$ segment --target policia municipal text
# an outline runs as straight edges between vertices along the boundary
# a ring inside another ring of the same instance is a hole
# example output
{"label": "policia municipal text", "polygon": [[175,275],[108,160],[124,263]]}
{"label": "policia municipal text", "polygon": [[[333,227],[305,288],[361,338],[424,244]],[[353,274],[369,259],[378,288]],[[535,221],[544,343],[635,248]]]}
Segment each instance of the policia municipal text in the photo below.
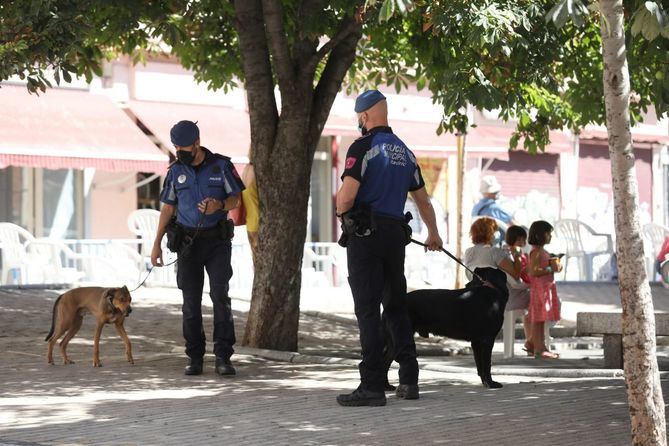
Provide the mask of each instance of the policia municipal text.
{"label": "policia municipal text", "polygon": [[342,217],[343,236],[339,243],[346,245],[349,277],[359,329],[362,352],[362,361],[359,366],[361,384],[354,392],[337,396],[337,402],[344,406],[377,406],[386,404],[384,389],[386,378],[383,363],[384,338],[380,312],[381,302],[395,346],[394,359],[400,364],[397,397],[416,400],[419,396],[416,351],[406,307],[406,280],[404,274],[405,245],[409,243],[410,229],[404,214],[405,203],[409,190],[416,203],[421,217],[428,227],[427,250],[439,250],[443,245],[437,230],[435,214],[426,191],[419,167],[413,154],[388,126],[386,98],[377,90],[368,90],[356,99],[355,107],[362,136],[351,145],[346,156],[343,182],[336,199],[337,214]]}

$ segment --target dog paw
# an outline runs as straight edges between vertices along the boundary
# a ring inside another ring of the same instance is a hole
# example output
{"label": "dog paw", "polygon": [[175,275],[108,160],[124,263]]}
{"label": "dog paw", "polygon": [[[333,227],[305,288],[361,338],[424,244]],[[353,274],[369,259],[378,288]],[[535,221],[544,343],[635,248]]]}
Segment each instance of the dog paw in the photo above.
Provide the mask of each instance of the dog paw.
{"label": "dog paw", "polygon": [[63,362],[64,365],[75,364],[75,362],[73,360],[69,359],[64,359]]}
{"label": "dog paw", "polygon": [[93,366],[96,367],[102,367],[102,363],[99,361],[94,361]]}
{"label": "dog paw", "polygon": [[55,365],[54,361],[52,360],[48,360],[47,363],[49,365]]}
{"label": "dog paw", "polygon": [[485,387],[489,388],[490,389],[496,389],[501,388],[504,386],[500,383],[495,381],[489,380],[491,381],[485,382],[483,383]]}
{"label": "dog paw", "polygon": [[386,381],[384,388],[385,391],[395,391],[396,389],[396,387],[392,385],[387,382]]}
{"label": "dog paw", "polygon": [[128,363],[131,363],[129,364],[134,365],[134,361],[133,358],[128,358]]}

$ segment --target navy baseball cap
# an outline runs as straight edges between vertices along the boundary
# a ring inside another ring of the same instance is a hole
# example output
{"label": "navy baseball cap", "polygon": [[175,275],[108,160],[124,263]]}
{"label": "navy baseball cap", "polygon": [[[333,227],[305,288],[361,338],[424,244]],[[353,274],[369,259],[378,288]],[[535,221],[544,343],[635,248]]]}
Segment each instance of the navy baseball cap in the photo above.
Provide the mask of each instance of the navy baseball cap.
{"label": "navy baseball cap", "polygon": [[195,143],[195,142],[199,137],[199,129],[196,124],[196,122],[186,120],[182,120],[173,126],[170,131],[171,142],[175,145],[182,147],[187,147]]}
{"label": "navy baseball cap", "polygon": [[386,99],[382,93],[377,90],[367,90],[358,96],[356,100],[354,109],[356,113],[360,113],[366,111],[380,101]]}

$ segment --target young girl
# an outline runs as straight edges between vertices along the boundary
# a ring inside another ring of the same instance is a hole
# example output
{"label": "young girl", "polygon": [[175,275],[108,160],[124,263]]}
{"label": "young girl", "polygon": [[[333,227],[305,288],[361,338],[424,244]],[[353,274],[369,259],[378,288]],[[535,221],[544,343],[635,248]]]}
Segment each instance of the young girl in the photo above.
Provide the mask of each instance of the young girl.
{"label": "young girl", "polygon": [[505,236],[505,241],[509,252],[515,263],[517,258],[520,262],[520,269],[519,280],[515,279],[511,276],[507,277],[507,282],[509,290],[509,298],[505,311],[514,312],[510,315],[514,320],[518,317],[522,317],[525,337],[526,341],[523,349],[532,357],[533,353],[531,338],[531,324],[528,317],[527,312],[529,305],[530,294],[529,287],[530,279],[527,273],[528,257],[523,251],[527,241],[527,233],[525,229],[520,226],[513,225],[508,227]]}
{"label": "young girl", "polygon": [[559,272],[562,268],[557,259],[552,259],[543,246],[551,242],[553,227],[545,221],[536,221],[530,226],[528,242],[532,247],[529,258],[530,293],[529,318],[532,324],[532,331],[531,342],[525,346],[529,351],[533,351],[536,358],[557,359],[559,355],[549,351],[545,343],[544,332],[544,325],[546,321],[558,321],[560,317],[560,304],[558,299],[556,285],[554,279],[554,272]]}
{"label": "young girl", "polygon": [[494,235],[498,228],[494,219],[489,217],[481,217],[474,221],[471,226],[470,231],[471,240],[474,245],[465,251],[464,262],[467,267],[473,270],[478,267],[489,267],[498,268],[517,280],[519,277],[521,266],[519,258],[510,258],[509,253],[505,250],[501,248],[491,246],[494,239]]}

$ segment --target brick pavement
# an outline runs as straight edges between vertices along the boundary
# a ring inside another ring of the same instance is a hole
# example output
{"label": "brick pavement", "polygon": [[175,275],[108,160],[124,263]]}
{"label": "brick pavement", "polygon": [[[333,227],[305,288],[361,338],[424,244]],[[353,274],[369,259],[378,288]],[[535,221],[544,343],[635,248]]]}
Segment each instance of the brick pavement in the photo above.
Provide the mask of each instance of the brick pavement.
{"label": "brick pavement", "polygon": [[[422,398],[417,401],[399,401],[391,396],[385,408],[340,408],[333,397],[357,385],[357,371],[350,361],[331,364],[297,364],[272,361],[248,355],[236,355],[239,376],[225,381],[212,373],[213,358],[208,357],[205,376],[189,378],[182,375],[183,360],[178,291],[153,289],[135,293],[135,310],[127,323],[136,358],[135,367],[124,362],[122,344],[110,326],[105,329],[101,348],[104,368],[91,368],[92,324],[88,319],[68,350],[77,363],[72,366],[46,366],[44,356],[51,306],[57,293],[45,291],[0,291],[0,350],[4,352],[0,368],[0,444],[218,444],[230,442],[242,445],[282,444],[301,445],[330,444],[500,444],[551,444],[608,445],[629,444],[629,418],[623,379],[570,379],[533,376],[496,375],[506,386],[497,392],[478,386],[470,355],[420,361],[462,365],[447,372],[421,371]],[[302,316],[300,338],[303,352],[344,351],[356,344],[356,334],[349,323]],[[244,301],[234,300],[239,336],[243,323]],[[536,361],[518,357],[515,364],[533,367]],[[669,383],[663,380],[665,393]]]}
{"label": "brick pavement", "polygon": [[86,364],[48,367],[26,356],[19,358],[10,355],[0,367],[3,383],[0,393],[0,445],[18,441],[42,444],[85,444],[162,445],[203,444],[273,445],[360,444],[463,444],[474,445],[523,443],[530,445],[541,444],[618,445],[629,444],[629,419],[623,380],[619,379],[511,383],[512,378],[504,377],[507,384],[502,390],[492,391],[446,374],[422,373],[422,398],[417,401],[400,401],[391,396],[385,408],[341,408],[333,401],[336,394],[355,385],[357,373],[353,367],[338,365],[298,365],[266,361],[247,356],[237,357],[239,376],[234,379],[220,379],[212,373],[212,360],[208,357],[206,373],[200,377],[188,378],[180,374],[183,361],[173,355],[138,360],[135,366],[126,365],[120,356],[108,359],[106,366],[97,370]]}

